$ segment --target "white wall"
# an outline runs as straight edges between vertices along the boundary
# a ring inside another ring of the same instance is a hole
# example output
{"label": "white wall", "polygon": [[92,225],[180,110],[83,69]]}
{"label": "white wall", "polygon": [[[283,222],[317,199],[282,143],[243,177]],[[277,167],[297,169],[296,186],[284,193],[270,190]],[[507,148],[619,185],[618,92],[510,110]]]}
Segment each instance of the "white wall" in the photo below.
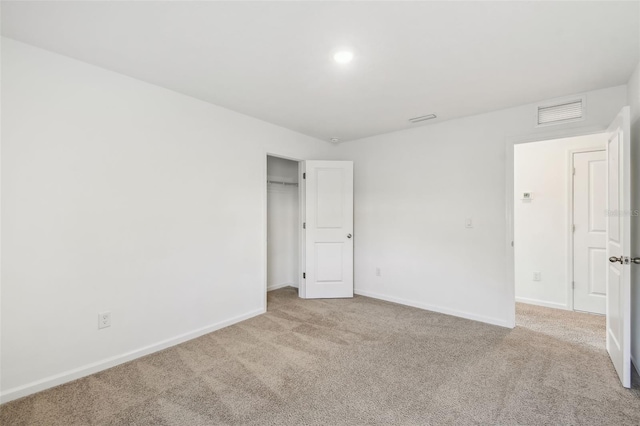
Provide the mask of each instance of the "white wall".
{"label": "white wall", "polygon": [[[506,204],[505,141],[513,139],[558,137],[557,133],[604,128],[627,101],[626,86],[587,93],[589,114],[586,122],[563,125],[554,130],[533,128],[533,105],[524,106],[345,143],[335,146],[161,88],[20,43],[2,39],[2,219],[1,392],[4,401],[96,371],[262,312],[265,306],[266,263],[266,153],[301,159],[339,159],[355,161],[355,292],[485,321],[505,325],[514,301],[509,296],[513,283],[506,280]],[[97,331],[97,312],[111,310],[113,327]],[[465,229],[464,218],[473,216],[475,228]],[[381,277],[375,276],[375,267],[381,267]]]}
{"label": "white wall", "polygon": [[[626,102],[626,85],[587,93],[588,115],[585,121],[546,128],[534,128],[535,105],[529,105],[429,125],[340,144],[332,148],[332,158],[355,161],[355,292],[496,324],[508,325],[513,315],[513,282],[507,279],[506,159],[508,141],[558,138],[574,132],[605,129]],[[465,229],[466,217],[473,217],[475,228]],[[381,276],[374,275],[376,267],[381,268]]]}
{"label": "white wall", "polygon": [[[640,62],[631,77],[628,83],[627,101],[631,108],[632,164],[632,179],[633,203],[635,211],[640,211],[640,100]],[[632,358],[637,369],[640,373],[640,266],[636,266],[632,265],[632,335]],[[636,216],[631,217],[633,239],[632,237],[632,251],[631,256],[636,257],[640,257],[640,217]]]}
{"label": "white wall", "polygon": [[[267,289],[271,290],[287,286],[298,287],[299,251],[299,202],[298,187],[293,185],[268,184],[268,215],[267,238],[268,244]],[[267,159],[267,171],[268,179],[279,182],[298,183],[298,162],[270,156]]]}
{"label": "white wall", "polygon": [[[568,234],[570,207],[569,203],[571,150],[595,148],[606,149],[606,133],[531,143],[517,144],[514,149],[514,192],[515,292],[517,301],[570,310],[571,306],[568,296],[570,285],[569,281]],[[533,200],[522,201],[522,192],[533,192]],[[533,281],[532,276],[534,271],[541,272],[541,281]]]}
{"label": "white wall", "polygon": [[[2,323],[1,388],[4,401],[113,365],[260,313],[265,310],[266,198],[266,152],[299,159],[322,159],[327,143],[143,82],[4,38],[2,42]],[[112,327],[98,331],[97,316],[99,311],[112,311]]]}

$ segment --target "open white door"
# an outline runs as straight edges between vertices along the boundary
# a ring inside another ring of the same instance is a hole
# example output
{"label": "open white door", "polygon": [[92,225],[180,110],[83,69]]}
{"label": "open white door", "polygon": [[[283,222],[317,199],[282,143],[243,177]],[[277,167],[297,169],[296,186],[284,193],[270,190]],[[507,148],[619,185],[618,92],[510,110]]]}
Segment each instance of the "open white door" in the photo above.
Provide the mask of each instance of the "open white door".
{"label": "open white door", "polygon": [[607,267],[606,346],[623,386],[629,388],[631,384],[631,373],[630,350],[631,340],[630,283],[631,277],[630,240],[631,236],[630,223],[631,200],[630,157],[630,108],[625,106],[608,129],[607,154],[607,255],[609,262]]}
{"label": "open white door", "polygon": [[342,298],[353,297],[353,161],[306,161],[304,165],[305,211],[305,258],[303,286],[300,292],[300,298]]}

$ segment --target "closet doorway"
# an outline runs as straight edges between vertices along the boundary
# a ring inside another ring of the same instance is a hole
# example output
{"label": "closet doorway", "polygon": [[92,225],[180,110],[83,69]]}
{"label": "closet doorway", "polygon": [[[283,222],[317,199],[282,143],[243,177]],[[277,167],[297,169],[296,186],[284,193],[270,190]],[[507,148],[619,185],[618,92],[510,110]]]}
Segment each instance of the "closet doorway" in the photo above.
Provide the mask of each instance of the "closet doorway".
{"label": "closet doorway", "polygon": [[268,155],[267,162],[267,293],[285,287],[299,288],[301,234],[299,176],[299,168],[300,162],[274,156]]}

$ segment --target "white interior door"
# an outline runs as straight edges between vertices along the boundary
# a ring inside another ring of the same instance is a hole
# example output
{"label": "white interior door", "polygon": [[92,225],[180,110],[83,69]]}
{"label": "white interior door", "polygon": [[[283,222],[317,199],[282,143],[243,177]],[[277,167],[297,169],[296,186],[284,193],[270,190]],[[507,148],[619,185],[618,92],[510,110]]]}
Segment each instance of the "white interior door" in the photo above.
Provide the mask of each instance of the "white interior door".
{"label": "white interior door", "polygon": [[573,222],[574,226],[573,241],[573,255],[574,259],[573,272],[574,289],[573,294],[573,305],[575,310],[602,314],[606,313],[606,270],[607,266],[606,247],[606,193],[607,169],[606,150],[573,153]]}
{"label": "white interior door", "polygon": [[353,297],[353,161],[306,161],[304,166],[305,202],[305,243],[304,288],[300,293],[300,297],[309,298],[340,298]]}
{"label": "white interior door", "polygon": [[629,107],[625,107],[611,124],[608,130],[607,153],[607,226],[607,279],[606,344],[607,350],[624,387],[631,387],[630,343],[631,338],[630,291],[630,212],[631,208],[630,171],[630,116]]}

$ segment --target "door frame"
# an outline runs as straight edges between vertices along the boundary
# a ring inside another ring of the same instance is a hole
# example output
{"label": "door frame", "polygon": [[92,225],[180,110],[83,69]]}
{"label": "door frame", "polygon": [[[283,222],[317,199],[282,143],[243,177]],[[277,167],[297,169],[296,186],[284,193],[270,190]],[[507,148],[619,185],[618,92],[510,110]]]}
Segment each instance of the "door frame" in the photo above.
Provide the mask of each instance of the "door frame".
{"label": "door frame", "polygon": [[568,167],[567,171],[569,175],[567,192],[568,196],[568,203],[567,251],[567,302],[567,309],[575,312],[574,303],[574,299],[575,289],[573,288],[574,276],[574,267],[575,263],[574,254],[575,250],[574,245],[575,241],[573,228],[574,224],[574,190],[575,176],[573,172],[575,165],[575,154],[602,151],[606,152],[606,144],[602,147],[589,147],[572,149],[568,151]]}
{"label": "door frame", "polygon": [[306,298],[306,281],[305,277],[306,263],[306,229],[304,225],[306,218],[306,184],[305,180],[306,172],[306,161],[299,161],[298,173],[299,189],[299,264],[298,277],[299,281],[298,290],[298,297],[302,298]]}
{"label": "door frame", "polygon": [[267,181],[268,179],[268,169],[267,165],[268,157],[274,157],[296,162],[298,163],[298,202],[299,206],[298,231],[299,248],[298,253],[299,257],[298,268],[298,286],[299,292],[303,285],[302,277],[304,264],[304,234],[302,231],[304,216],[304,185],[302,181],[302,171],[304,167],[304,160],[284,154],[268,151],[264,151],[263,156],[264,160],[263,164],[262,179],[263,186],[262,195],[262,214],[263,218],[262,222],[263,236],[262,234],[263,248],[262,260],[263,262],[262,268],[263,280],[263,309],[265,313],[267,309],[268,267],[268,187]]}
{"label": "door frame", "polygon": [[549,140],[583,136],[607,132],[607,126],[593,126],[564,129],[542,133],[508,136],[505,141],[505,205],[506,226],[505,233],[505,246],[506,260],[505,277],[507,301],[506,327],[514,329],[516,320],[515,303],[515,274],[514,237],[514,181],[515,177],[514,162],[514,149],[515,145],[526,143],[547,141]]}

